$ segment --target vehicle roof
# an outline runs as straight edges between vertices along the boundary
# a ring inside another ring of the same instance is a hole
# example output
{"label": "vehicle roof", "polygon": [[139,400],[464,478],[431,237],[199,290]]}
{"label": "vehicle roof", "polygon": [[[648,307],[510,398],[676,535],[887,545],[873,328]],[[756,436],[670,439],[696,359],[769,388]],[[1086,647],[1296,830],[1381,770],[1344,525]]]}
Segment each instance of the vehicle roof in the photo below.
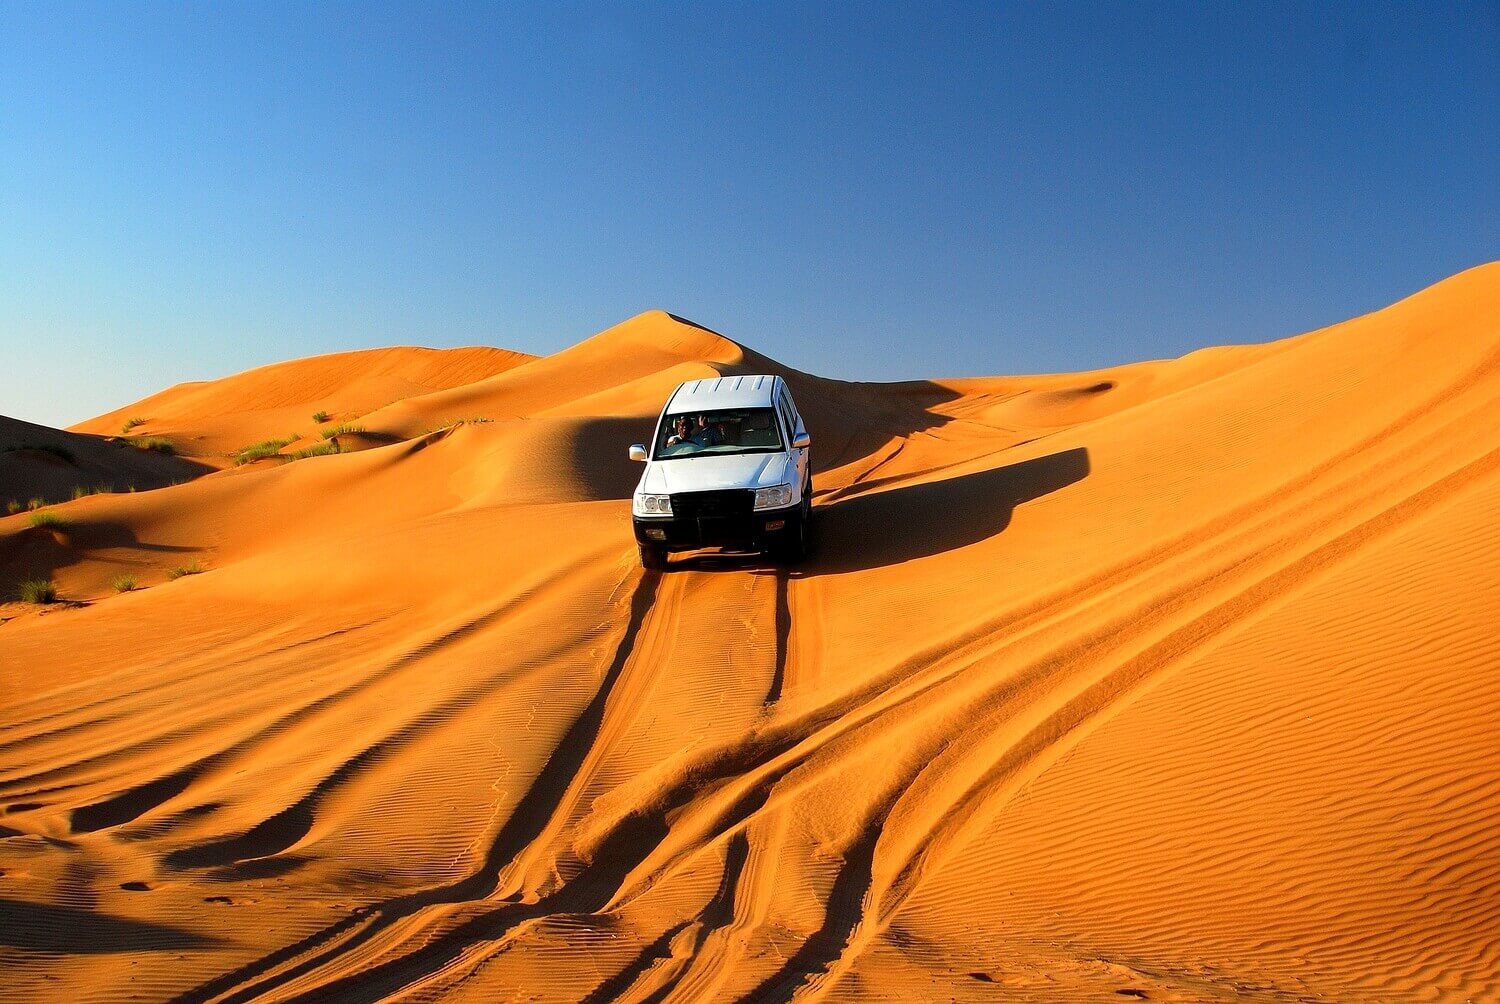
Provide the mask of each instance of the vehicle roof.
{"label": "vehicle roof", "polygon": [[702,379],[686,382],[680,385],[669,400],[665,410],[673,413],[685,410],[754,407],[770,407],[774,405],[776,391],[781,382],[779,377],[768,375],[744,375]]}

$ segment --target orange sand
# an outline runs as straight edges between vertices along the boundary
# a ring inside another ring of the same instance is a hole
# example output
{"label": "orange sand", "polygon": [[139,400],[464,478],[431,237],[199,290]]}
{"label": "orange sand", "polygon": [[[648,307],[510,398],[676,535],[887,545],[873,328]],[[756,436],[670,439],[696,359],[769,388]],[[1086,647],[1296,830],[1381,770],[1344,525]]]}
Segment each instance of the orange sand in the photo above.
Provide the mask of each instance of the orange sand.
{"label": "orange sand", "polygon": [[[546,359],[488,350],[384,350],[307,360],[168,391],[72,430],[101,455],[139,458],[102,440],[134,414],[214,468],[239,445],[296,431],[314,441],[313,409],[364,427],[341,455],[255,463],[150,492],[92,496],[51,507],[68,525],[31,528],[25,514],[0,519],[0,585],[50,574],[65,604],[0,606],[0,995],[13,999],[926,1000],[1500,1000],[1500,263],[1469,271],[1380,312],[1292,339],[1077,375],[852,385],[791,372],[713,333],[653,311]],[[790,573],[752,558],[685,557],[665,576],[637,567],[625,501],[639,470],[624,457],[678,380],[771,368],[788,376],[813,432],[820,553]],[[0,497],[56,457],[0,453]],[[108,583],[125,570],[145,588],[116,596]],[[197,561],[207,572],[167,581],[167,569]]]}

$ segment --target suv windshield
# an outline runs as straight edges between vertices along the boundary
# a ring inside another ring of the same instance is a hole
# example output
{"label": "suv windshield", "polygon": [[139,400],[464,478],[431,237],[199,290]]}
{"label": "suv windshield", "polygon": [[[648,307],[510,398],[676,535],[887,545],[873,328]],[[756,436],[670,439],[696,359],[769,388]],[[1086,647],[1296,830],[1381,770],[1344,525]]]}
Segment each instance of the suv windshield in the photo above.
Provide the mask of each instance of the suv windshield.
{"label": "suv windshield", "polygon": [[782,441],[774,411],[770,408],[743,408],[669,414],[662,423],[653,454],[654,459],[667,459],[703,455],[724,455],[779,452],[782,448]]}

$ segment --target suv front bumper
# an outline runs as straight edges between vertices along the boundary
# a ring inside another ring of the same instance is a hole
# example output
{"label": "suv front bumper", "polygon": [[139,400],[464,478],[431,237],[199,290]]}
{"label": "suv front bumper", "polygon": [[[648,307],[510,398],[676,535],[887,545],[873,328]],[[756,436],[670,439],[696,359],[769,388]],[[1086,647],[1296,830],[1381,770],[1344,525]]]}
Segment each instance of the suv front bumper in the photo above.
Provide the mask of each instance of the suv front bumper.
{"label": "suv front bumper", "polygon": [[645,517],[632,516],[635,537],[638,543],[672,551],[696,549],[702,547],[742,547],[763,549],[796,532],[798,522],[801,518],[800,506],[795,505],[784,508],[755,511],[747,515]]}

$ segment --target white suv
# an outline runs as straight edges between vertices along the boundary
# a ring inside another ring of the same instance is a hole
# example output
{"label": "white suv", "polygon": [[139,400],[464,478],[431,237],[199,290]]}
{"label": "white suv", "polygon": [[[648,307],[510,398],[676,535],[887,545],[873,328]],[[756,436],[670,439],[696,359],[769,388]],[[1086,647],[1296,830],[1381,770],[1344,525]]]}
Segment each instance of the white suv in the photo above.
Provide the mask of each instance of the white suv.
{"label": "white suv", "polygon": [[696,380],[681,384],[669,398],[658,420],[652,445],[632,444],[629,457],[647,464],[633,497],[633,524],[643,566],[664,569],[668,553],[711,546],[767,551],[794,563],[808,552],[811,491],[810,439],[784,382],[779,376],[753,375]]}

